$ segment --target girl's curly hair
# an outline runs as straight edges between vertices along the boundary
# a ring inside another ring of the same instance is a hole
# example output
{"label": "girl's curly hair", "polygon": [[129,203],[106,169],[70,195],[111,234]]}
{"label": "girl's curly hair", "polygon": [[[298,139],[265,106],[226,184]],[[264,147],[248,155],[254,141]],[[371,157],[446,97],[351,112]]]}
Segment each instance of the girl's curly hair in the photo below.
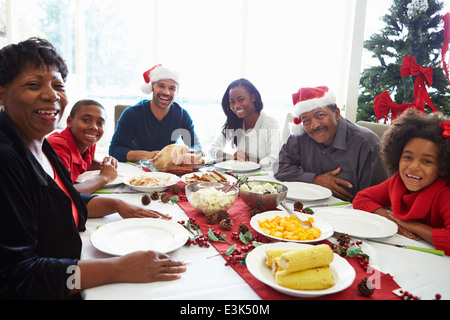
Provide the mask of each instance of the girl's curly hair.
{"label": "girl's curly hair", "polygon": [[438,148],[439,152],[439,167],[440,175],[448,181],[450,169],[450,139],[447,139],[442,136],[443,131],[440,127],[440,123],[450,121],[450,117],[438,113],[424,114],[411,107],[404,112],[384,134],[381,141],[381,156],[385,164],[392,173],[397,173],[399,169],[399,162],[405,145],[413,138],[421,138],[434,142]]}

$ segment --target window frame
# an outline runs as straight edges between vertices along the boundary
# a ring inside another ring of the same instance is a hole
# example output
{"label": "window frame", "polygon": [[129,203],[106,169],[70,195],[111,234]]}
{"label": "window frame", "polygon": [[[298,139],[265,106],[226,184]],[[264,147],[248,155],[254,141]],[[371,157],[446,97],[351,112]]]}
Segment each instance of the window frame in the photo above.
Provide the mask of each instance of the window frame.
{"label": "window frame", "polygon": [[[346,22],[344,39],[346,39],[343,48],[341,66],[341,75],[342,79],[340,87],[335,89],[338,99],[338,104],[346,107],[343,111],[345,117],[351,121],[356,121],[357,104],[359,92],[359,83],[363,50],[364,35],[367,5],[367,0],[345,0],[346,10],[346,15],[344,18]],[[85,50],[80,50],[87,45],[84,36],[86,31],[84,27],[85,23],[84,11],[85,1],[81,0],[76,0],[76,28],[75,61],[77,73],[72,75],[72,85],[76,86],[75,90],[82,95],[86,92],[86,61]],[[16,16],[15,12],[18,12],[17,1],[9,0],[5,0],[7,13],[6,29],[7,43],[15,43],[22,40],[18,37],[15,26]],[[242,0],[243,12],[243,29],[244,29],[242,41],[245,42],[246,36],[246,26],[248,22],[248,10],[249,0]],[[242,55],[241,70],[245,70],[246,56],[246,46],[242,45]],[[158,0],[155,0],[155,10],[158,10]],[[157,25],[157,18],[155,22]]]}

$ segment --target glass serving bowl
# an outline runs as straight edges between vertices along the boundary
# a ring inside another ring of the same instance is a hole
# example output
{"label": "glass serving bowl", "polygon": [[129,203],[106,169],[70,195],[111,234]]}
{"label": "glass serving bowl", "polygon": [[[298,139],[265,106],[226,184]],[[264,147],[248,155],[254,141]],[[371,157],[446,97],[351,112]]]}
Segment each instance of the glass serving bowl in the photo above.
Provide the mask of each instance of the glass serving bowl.
{"label": "glass serving bowl", "polygon": [[[248,206],[253,209],[258,208],[264,211],[276,209],[275,208],[286,198],[288,189],[285,185],[278,183],[270,181],[258,181],[247,181],[247,183],[240,188],[240,196],[244,203]],[[276,193],[271,193],[269,192],[275,188]],[[268,188],[264,188],[267,184],[272,187]],[[246,184],[250,190],[245,189]],[[259,190],[259,193],[254,191]]]}
{"label": "glass serving bowl", "polygon": [[185,189],[186,196],[190,204],[196,209],[205,214],[228,210],[235,202],[239,194],[239,189],[236,187],[225,183],[207,182],[198,182],[186,186]]}

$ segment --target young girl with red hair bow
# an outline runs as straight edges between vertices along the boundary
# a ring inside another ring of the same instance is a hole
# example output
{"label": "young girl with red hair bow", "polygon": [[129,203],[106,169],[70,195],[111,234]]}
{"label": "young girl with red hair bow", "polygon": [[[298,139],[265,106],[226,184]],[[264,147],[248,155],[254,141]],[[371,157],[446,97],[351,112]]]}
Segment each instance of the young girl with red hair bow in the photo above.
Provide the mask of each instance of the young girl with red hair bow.
{"label": "young girl with red hair bow", "polygon": [[394,175],[379,185],[373,186],[359,192],[353,200],[353,208],[375,213],[383,216],[396,222],[399,228],[399,234],[415,239],[421,238],[434,245],[436,249],[444,250],[446,255],[450,255],[450,189],[449,182],[450,160],[450,126],[449,117],[436,113],[426,115],[413,109],[407,109],[384,135],[381,142],[381,155],[385,163]]}

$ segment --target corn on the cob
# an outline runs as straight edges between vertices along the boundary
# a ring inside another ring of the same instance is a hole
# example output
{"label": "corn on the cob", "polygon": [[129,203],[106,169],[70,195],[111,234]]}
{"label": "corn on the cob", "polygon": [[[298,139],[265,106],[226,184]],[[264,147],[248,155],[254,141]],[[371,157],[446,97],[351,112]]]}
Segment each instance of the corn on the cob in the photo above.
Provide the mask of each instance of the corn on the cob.
{"label": "corn on the cob", "polygon": [[295,272],[329,265],[333,260],[334,255],[332,250],[329,245],[324,244],[320,244],[315,246],[304,249],[298,249],[285,253],[280,256],[280,264],[282,269],[287,272]]}
{"label": "corn on the cob", "polygon": [[277,271],[275,275],[275,279],[277,284],[283,287],[298,290],[321,290],[329,288],[335,285],[335,280],[333,274],[328,266],[323,266],[325,267],[321,267],[295,272],[288,272],[285,270]]}
{"label": "corn on the cob", "polygon": [[280,258],[278,257],[276,258],[274,258],[272,264],[271,268],[272,270],[273,275],[275,275],[276,272],[282,270],[282,268],[280,264]]}
{"label": "corn on the cob", "polygon": [[274,266],[273,265],[273,261],[275,258],[279,258],[282,254],[293,250],[291,249],[270,249],[265,251],[266,253],[267,260],[266,261],[266,265],[270,267]]}

